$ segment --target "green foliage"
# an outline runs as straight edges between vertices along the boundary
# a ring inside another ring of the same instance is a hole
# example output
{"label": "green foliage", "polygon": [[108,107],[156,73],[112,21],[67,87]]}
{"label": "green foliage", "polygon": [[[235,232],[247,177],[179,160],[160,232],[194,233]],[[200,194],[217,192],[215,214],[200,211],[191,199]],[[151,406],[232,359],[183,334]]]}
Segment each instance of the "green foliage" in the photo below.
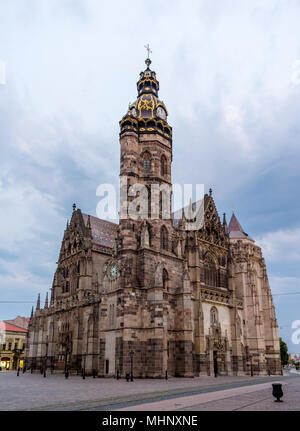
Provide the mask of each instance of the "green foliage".
{"label": "green foliage", "polygon": [[280,342],[280,349],[281,361],[282,365],[286,365],[288,362],[288,349],[287,344],[281,339],[283,338],[279,338]]}

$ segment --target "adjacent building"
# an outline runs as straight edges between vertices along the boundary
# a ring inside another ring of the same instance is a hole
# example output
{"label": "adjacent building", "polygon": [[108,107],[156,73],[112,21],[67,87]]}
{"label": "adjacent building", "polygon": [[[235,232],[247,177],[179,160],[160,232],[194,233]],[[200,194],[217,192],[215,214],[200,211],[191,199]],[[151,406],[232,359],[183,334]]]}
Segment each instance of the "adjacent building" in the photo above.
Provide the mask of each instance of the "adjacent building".
{"label": "adjacent building", "polygon": [[[16,370],[19,368],[23,368],[25,347],[26,343],[27,329],[29,318],[18,316],[15,320],[0,321],[0,366],[2,370]],[[14,321],[18,322],[23,327],[13,324]]]}

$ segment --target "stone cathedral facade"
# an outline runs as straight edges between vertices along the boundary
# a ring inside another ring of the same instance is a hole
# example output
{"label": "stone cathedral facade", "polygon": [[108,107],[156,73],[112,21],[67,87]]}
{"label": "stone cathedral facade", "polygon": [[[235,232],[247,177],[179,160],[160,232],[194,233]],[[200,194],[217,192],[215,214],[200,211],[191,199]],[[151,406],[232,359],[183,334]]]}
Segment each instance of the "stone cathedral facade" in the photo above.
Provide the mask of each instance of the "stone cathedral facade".
{"label": "stone cathedral facade", "polygon": [[39,297],[30,321],[26,352],[26,367],[36,369],[46,366],[56,371],[96,373],[100,377],[119,375],[123,377],[133,369],[134,378],[162,378],[166,376],[181,376],[232,375],[281,373],[278,327],[264,259],[260,247],[245,233],[234,214],[227,226],[225,213],[221,222],[211,191],[202,199],[203,220],[198,230],[190,230],[187,218],[179,212],[163,218],[160,198],[165,186],[171,188],[172,144],[172,129],[167,120],[168,113],[165,105],[158,97],[159,84],[155,72],[150,69],[151,60],[146,59],[146,71],[141,72],[137,86],[138,96],[120,122],[120,175],[126,178],[126,190],[133,184],[144,185],[149,190],[148,209],[150,215],[156,201],[151,195],[154,185],[158,191],[157,217],[140,216],[136,218],[125,216],[127,201],[121,195],[119,224],[112,223],[84,213],[74,205],[71,219],[65,229],[49,302],[47,294],[43,309]]}

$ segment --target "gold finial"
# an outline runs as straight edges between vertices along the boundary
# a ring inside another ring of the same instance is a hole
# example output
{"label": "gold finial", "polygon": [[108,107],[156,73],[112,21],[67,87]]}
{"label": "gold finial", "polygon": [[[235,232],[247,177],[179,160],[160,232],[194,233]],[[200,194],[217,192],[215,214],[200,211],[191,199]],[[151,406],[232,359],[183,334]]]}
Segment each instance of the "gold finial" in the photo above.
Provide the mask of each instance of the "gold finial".
{"label": "gold finial", "polygon": [[234,214],[235,206],[233,204],[232,209],[232,214]]}

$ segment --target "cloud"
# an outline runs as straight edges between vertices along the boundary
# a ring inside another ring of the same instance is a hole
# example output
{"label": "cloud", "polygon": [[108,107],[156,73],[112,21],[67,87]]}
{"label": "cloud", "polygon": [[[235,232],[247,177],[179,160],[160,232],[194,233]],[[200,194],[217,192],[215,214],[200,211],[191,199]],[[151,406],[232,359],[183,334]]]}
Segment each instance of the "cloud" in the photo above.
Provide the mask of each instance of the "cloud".
{"label": "cloud", "polygon": [[[144,44],[149,42],[153,52],[152,65],[160,82],[160,96],[167,106],[174,133],[172,174],[174,183],[204,183],[206,187],[213,186],[216,203],[221,206],[243,203],[245,214],[257,214],[253,228],[259,232],[264,220],[269,220],[267,232],[259,238],[268,261],[281,263],[279,275],[271,263],[272,275],[297,277],[296,272],[286,270],[289,261],[298,262],[297,241],[299,230],[282,227],[278,208],[275,228],[272,206],[267,197],[274,194],[273,187],[274,179],[280,179],[288,188],[299,185],[298,170],[300,159],[298,138],[299,132],[300,85],[292,79],[295,73],[293,66],[300,57],[300,7],[297,1],[286,2],[279,0],[240,2],[229,0],[211,2],[190,0],[188,7],[182,1],[133,1],[129,3],[67,0],[29,0],[25,2],[7,2],[2,5],[0,56],[6,67],[6,85],[0,85],[0,168],[1,276],[1,294],[19,295],[20,290],[30,296],[50,288],[66,220],[71,214],[71,206],[74,201],[87,212],[95,215],[97,203],[96,190],[100,182],[117,184],[119,171],[119,121],[126,111],[128,103],[136,99],[136,82],[145,60]],[[290,210],[298,205],[285,192],[277,195],[278,205]],[[241,221],[247,232],[247,219]]]}
{"label": "cloud", "polygon": [[264,256],[270,261],[275,262],[290,262],[299,264],[300,260],[300,250],[299,246],[300,240],[300,227],[298,228],[280,230],[272,232],[268,232],[264,234],[260,237],[256,239],[257,244],[262,248]]}

